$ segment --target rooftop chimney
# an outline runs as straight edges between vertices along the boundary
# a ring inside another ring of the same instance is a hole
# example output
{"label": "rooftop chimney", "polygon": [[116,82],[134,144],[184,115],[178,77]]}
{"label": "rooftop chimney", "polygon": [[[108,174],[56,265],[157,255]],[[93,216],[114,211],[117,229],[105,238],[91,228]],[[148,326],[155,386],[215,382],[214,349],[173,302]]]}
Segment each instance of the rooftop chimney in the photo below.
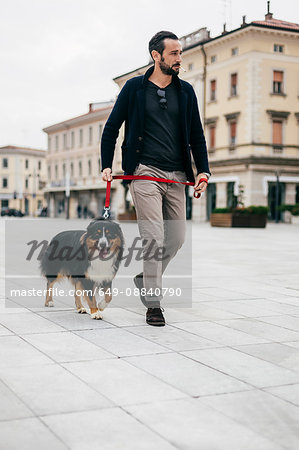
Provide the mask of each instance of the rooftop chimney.
{"label": "rooftop chimney", "polygon": [[270,13],[270,1],[267,1],[267,14],[265,16],[265,20],[267,21],[272,19],[273,15],[274,14]]}
{"label": "rooftop chimney", "polygon": [[246,15],[245,15],[243,16],[242,17],[242,22],[241,27],[244,27],[246,24]]}
{"label": "rooftop chimney", "polygon": [[226,23],[223,24],[223,28],[222,35],[223,35],[227,33],[226,27]]}

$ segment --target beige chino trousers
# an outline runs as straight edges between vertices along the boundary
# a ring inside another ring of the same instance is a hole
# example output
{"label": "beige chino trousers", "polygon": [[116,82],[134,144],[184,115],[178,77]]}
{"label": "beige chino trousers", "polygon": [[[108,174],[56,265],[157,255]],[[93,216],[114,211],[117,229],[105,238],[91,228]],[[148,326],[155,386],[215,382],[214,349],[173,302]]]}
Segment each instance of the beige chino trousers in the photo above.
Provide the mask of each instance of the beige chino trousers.
{"label": "beige chino trousers", "polygon": [[[144,180],[134,180],[130,183],[129,187],[136,211],[139,231],[142,240],[143,254],[143,282],[145,290],[145,297],[148,307],[159,307],[163,297],[162,292],[162,275],[171,260],[183,244],[185,239],[186,225],[185,185],[179,184],[175,184]],[[133,175],[146,175],[184,182],[186,181],[186,177],[185,173],[180,171],[166,172],[155,167],[139,164]]]}

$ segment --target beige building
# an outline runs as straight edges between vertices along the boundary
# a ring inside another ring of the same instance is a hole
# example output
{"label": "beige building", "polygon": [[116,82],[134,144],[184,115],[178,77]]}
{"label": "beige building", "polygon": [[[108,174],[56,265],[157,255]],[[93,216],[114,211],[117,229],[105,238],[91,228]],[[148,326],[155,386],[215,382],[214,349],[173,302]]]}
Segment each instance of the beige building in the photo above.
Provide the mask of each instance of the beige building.
{"label": "beige building", "polygon": [[[68,217],[73,218],[86,215],[91,216],[97,216],[102,214],[105,196],[106,183],[102,182],[100,172],[100,141],[104,125],[113,107],[113,102],[90,103],[88,113],[67,120],[42,129],[48,136],[47,173],[48,182],[45,191],[45,195],[49,208],[49,217]],[[123,197],[124,190],[118,182],[112,185],[113,192],[111,208],[115,215],[121,211],[121,206],[124,202]],[[120,172],[120,148],[118,143],[113,168],[114,173]]]}
{"label": "beige building", "polygon": [[10,208],[19,210],[28,215],[36,216],[44,205],[46,205],[43,196],[43,191],[46,181],[46,151],[39,149],[20,147],[8,145],[0,148],[1,170],[0,168],[1,179],[0,189],[1,211]]}
{"label": "beige building", "polygon": [[[192,200],[192,217],[196,220],[207,220],[213,208],[235,205],[242,190],[244,205],[268,205],[270,209],[270,218],[274,219],[276,183],[279,179],[279,203],[299,204],[299,25],[275,19],[269,10],[264,20],[247,23],[244,15],[241,27],[231,31],[224,30],[221,35],[211,39],[208,29],[204,28],[181,38],[183,49],[183,66],[187,71],[179,76],[193,85],[198,98],[207,141],[210,165],[212,175],[206,195],[199,200]],[[127,79],[145,73],[151,63],[114,79],[121,89]]]}

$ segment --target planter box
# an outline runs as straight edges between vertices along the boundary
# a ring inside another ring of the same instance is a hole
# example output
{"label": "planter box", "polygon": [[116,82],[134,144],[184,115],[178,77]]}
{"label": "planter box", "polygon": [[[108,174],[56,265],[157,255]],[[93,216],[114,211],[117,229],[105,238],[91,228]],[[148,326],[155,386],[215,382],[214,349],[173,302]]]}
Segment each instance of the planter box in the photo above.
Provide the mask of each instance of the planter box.
{"label": "planter box", "polygon": [[245,227],[264,228],[266,227],[267,219],[267,215],[249,214],[244,214],[222,213],[215,213],[211,215],[210,223],[211,221],[211,226],[222,227]]}
{"label": "planter box", "polygon": [[299,216],[293,216],[292,214],[291,223],[294,224],[299,225]]}
{"label": "planter box", "polygon": [[245,215],[247,214],[233,214],[232,225],[232,227],[248,227],[261,228],[265,228],[266,226],[267,220],[267,216],[265,215],[251,214]]}
{"label": "planter box", "polygon": [[118,215],[118,220],[121,221],[136,221],[136,212],[134,211],[130,212],[126,212]]}
{"label": "planter box", "polygon": [[210,220],[211,226],[222,227],[232,227],[232,218],[233,214],[231,213],[212,213],[210,217]]}

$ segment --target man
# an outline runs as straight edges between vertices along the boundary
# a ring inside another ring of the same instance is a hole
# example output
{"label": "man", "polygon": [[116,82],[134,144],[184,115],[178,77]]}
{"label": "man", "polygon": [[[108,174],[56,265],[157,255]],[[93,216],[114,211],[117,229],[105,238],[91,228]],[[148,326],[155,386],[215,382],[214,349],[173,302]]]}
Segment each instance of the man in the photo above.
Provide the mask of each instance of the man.
{"label": "man", "polygon": [[[125,121],[125,135],[122,147],[122,166],[125,174],[148,175],[182,182],[187,181],[195,182],[194,190],[199,194],[205,191],[210,174],[207,156],[206,144],[200,119],[195,92],[190,84],[178,78],[182,57],[182,48],[177,36],[170,32],[162,31],[154,35],[149,44],[149,51],[154,63],[154,67],[149,68],[144,76],[135,77],[127,81],[120,93],[103,131],[101,146],[102,166],[102,177],[104,181],[112,180],[111,170],[116,141],[121,125]],[[136,210],[139,229],[142,240],[144,253],[143,272],[133,279],[139,289],[142,302],[147,306],[146,321],[149,325],[160,326],[166,325],[160,305],[162,298],[162,274],[183,243],[185,234],[185,186],[181,184],[173,184],[154,181],[133,180],[130,184],[130,190]],[[161,246],[164,250],[164,258],[151,258]],[[193,173],[190,153],[192,153],[197,171],[196,181]]]}

